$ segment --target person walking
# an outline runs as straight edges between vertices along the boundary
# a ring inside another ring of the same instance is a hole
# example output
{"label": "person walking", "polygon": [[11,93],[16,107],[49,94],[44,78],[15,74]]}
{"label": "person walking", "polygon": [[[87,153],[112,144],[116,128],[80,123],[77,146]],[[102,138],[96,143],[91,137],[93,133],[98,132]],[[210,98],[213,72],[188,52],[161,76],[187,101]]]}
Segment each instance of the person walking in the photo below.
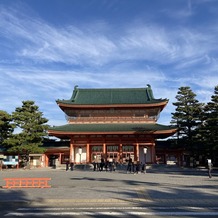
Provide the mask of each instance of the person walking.
{"label": "person walking", "polygon": [[68,171],[69,167],[69,161],[66,161],[66,171]]}
{"label": "person walking", "polygon": [[72,162],[71,161],[70,166],[71,171],[75,170],[74,169],[74,163]]}
{"label": "person walking", "polygon": [[100,171],[102,172],[105,165],[104,158],[102,156],[100,164]]}
{"label": "person walking", "polygon": [[138,161],[135,165],[135,169],[134,174],[140,174],[138,173],[142,171],[140,169],[141,167],[140,162]]}
{"label": "person walking", "polygon": [[131,174],[132,168],[132,159],[133,158],[129,157],[127,168],[127,173],[130,172]]}
{"label": "person walking", "polygon": [[209,160],[208,158],[208,174],[209,178],[212,178],[212,174],[211,173],[213,165],[210,158]]}
{"label": "person walking", "polygon": [[146,172],[146,164],[141,162],[141,172],[145,174]]}
{"label": "person walking", "polygon": [[96,168],[97,164],[95,160],[93,162],[93,171],[96,171]]}

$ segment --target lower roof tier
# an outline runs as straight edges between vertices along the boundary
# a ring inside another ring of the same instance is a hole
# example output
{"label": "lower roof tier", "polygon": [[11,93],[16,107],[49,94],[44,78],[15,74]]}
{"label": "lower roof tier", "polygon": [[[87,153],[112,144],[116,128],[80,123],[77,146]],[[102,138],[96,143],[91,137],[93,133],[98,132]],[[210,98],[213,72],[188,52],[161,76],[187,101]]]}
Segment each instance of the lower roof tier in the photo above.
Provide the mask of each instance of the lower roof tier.
{"label": "lower roof tier", "polygon": [[59,138],[63,138],[67,136],[74,135],[88,135],[99,134],[103,135],[112,134],[132,134],[130,135],[137,134],[154,135],[156,139],[157,138],[166,138],[174,134],[177,130],[175,127],[171,126],[163,125],[155,123],[148,123],[144,124],[140,123],[138,124],[134,123],[130,124],[119,124],[121,123],[115,124],[110,124],[106,123],[108,124],[65,124],[67,125],[53,127],[48,130],[50,136],[55,136]]}

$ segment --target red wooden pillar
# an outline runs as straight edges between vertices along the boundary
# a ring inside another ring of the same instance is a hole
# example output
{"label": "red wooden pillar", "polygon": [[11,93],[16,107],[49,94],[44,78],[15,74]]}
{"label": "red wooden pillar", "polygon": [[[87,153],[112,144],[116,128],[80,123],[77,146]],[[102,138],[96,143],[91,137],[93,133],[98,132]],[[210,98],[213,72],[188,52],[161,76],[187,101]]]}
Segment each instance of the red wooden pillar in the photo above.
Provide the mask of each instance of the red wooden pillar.
{"label": "red wooden pillar", "polygon": [[139,145],[140,144],[136,143],[136,156],[135,160],[138,161],[139,161]]}
{"label": "red wooden pillar", "polygon": [[103,143],[103,153],[106,154],[106,143]]}
{"label": "red wooden pillar", "polygon": [[123,159],[122,150],[122,143],[120,143],[119,150],[119,157],[118,161],[123,163]]}
{"label": "red wooden pillar", "polygon": [[86,148],[86,163],[90,163],[90,147],[89,143],[87,143]]}
{"label": "red wooden pillar", "polygon": [[48,167],[49,165],[49,160],[48,155],[45,155],[44,159],[45,157],[44,164],[45,162],[45,167]]}
{"label": "red wooden pillar", "polygon": [[151,162],[154,163],[156,162],[156,158],[155,149],[155,142],[153,142],[151,148]]}
{"label": "red wooden pillar", "polygon": [[62,153],[59,153],[59,164],[61,164],[62,160],[61,162],[62,158]]}
{"label": "red wooden pillar", "polygon": [[71,137],[70,144],[70,156],[69,159],[70,157],[70,162],[74,162],[74,148],[73,137]]}

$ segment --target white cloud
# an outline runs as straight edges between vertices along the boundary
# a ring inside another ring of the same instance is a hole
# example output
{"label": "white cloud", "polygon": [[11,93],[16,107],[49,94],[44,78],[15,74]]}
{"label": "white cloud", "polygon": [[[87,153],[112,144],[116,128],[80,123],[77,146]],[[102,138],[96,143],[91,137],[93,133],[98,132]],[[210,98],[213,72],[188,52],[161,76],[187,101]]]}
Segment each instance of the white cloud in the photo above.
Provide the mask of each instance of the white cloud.
{"label": "white cloud", "polygon": [[[42,63],[49,62],[60,62],[65,64],[92,65],[97,66],[120,60],[137,60],[154,61],[158,64],[176,63],[179,62],[180,67],[186,65],[186,62],[191,63],[192,59],[197,60],[208,54],[214,49],[211,45],[215,44],[217,37],[209,35],[201,30],[195,30],[187,28],[182,28],[178,27],[174,29],[165,28],[153,23],[131,23],[119,29],[119,34],[114,38],[112,37],[113,27],[103,22],[92,29],[87,26],[80,27],[74,26],[65,26],[61,29],[50,25],[38,18],[32,19],[26,15],[21,16],[18,12],[2,10],[0,17],[0,25],[5,33],[2,37],[9,38],[13,41],[15,36],[19,43],[22,39],[22,46],[17,45],[17,49],[15,53],[17,57]],[[105,29],[111,33],[106,36]]]}
{"label": "white cloud", "polygon": [[183,1],[184,5],[183,3],[182,7],[176,9],[178,10],[166,9],[162,10],[162,11],[165,15],[170,17],[174,19],[182,20],[190,18],[194,13],[193,9],[192,8],[192,1],[190,0],[186,1]]}
{"label": "white cloud", "polygon": [[[85,88],[126,87],[145,87],[147,83],[151,84],[156,98],[169,98],[170,102],[161,115],[161,120],[166,121],[171,115],[173,108],[172,103],[180,86],[189,86],[199,94],[199,98],[205,101],[210,98],[213,89],[218,81],[217,71],[218,61],[216,49],[218,33],[216,25],[211,23],[207,26],[195,28],[191,26],[165,26],[153,22],[133,21],[116,29],[105,21],[96,21],[80,26],[72,25],[56,27],[37,17],[32,17],[27,14],[12,9],[8,10],[0,8],[0,44],[2,48],[0,52],[0,93],[1,97],[0,108],[12,111],[16,107],[21,105],[21,101],[29,99],[34,100],[54,124],[65,122],[63,113],[55,103],[55,99],[70,98],[75,85]],[[189,0],[186,9],[182,8],[178,16],[189,17],[195,12]]]}

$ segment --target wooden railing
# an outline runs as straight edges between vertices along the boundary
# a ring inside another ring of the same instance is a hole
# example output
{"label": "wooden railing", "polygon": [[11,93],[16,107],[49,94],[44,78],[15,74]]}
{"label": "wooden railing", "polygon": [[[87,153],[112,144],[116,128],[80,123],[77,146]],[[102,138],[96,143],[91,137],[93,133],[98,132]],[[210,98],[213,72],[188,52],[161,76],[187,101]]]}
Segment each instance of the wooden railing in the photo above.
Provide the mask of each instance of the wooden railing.
{"label": "wooden railing", "polygon": [[150,122],[152,123],[156,121],[156,117],[78,117],[73,119],[73,118],[68,117],[68,122],[71,123],[137,123],[142,122],[142,123],[146,122]]}
{"label": "wooden railing", "polygon": [[48,188],[52,187],[47,183],[52,179],[50,178],[4,178],[6,185],[1,188],[8,188],[6,189],[15,188]]}

